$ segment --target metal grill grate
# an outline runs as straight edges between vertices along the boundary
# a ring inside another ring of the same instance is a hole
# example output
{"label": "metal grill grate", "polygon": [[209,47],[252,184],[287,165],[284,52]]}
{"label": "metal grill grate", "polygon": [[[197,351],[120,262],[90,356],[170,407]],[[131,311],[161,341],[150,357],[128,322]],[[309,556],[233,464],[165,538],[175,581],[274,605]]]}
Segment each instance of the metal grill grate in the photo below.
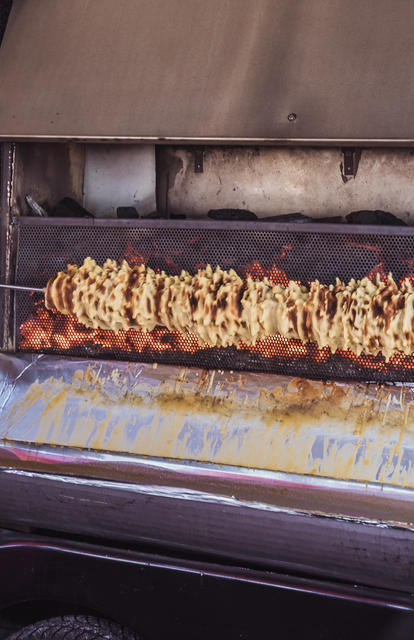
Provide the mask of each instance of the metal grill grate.
{"label": "metal grill grate", "polygon": [[[396,280],[414,273],[414,232],[409,229],[366,230],[338,225],[277,225],[258,223],[220,225],[216,223],[194,222],[146,221],[137,225],[112,221],[59,223],[46,220],[22,219],[20,230],[16,283],[43,287],[50,275],[66,267],[67,263],[80,263],[90,254],[100,264],[107,258],[119,259],[126,258],[130,263],[145,262],[148,266],[176,274],[183,268],[191,272],[208,263],[226,269],[233,267],[241,276],[249,273],[256,278],[267,276],[283,284],[290,278],[305,283],[317,279],[326,284],[335,282],[336,276],[345,281],[380,272],[392,272]],[[39,295],[18,293],[16,300],[16,344],[19,351],[38,350],[49,353],[88,357],[103,357],[225,369],[264,371],[324,379],[341,378],[386,381],[414,381],[414,356],[397,356],[387,364],[382,356],[355,356],[349,352],[332,354],[328,349],[320,350],[314,345],[304,345],[302,341],[275,336],[259,343],[255,347],[231,348],[202,348],[194,337],[159,329],[148,334],[132,331],[117,333],[87,329],[74,320],[46,310]]]}

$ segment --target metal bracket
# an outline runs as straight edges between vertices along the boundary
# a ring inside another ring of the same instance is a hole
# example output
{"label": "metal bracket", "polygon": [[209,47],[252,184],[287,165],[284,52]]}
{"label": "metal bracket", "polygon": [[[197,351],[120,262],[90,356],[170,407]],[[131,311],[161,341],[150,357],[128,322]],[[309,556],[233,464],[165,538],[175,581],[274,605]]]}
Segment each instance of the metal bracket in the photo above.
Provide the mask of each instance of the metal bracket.
{"label": "metal bracket", "polygon": [[203,173],[204,167],[204,148],[200,147],[196,147],[193,151],[194,159],[194,172],[197,173]]}
{"label": "metal bracket", "polygon": [[340,166],[341,171],[341,175],[344,182],[348,181],[349,177],[356,177],[357,172],[361,155],[361,149],[357,148],[350,147],[342,149],[343,157],[343,161]]}

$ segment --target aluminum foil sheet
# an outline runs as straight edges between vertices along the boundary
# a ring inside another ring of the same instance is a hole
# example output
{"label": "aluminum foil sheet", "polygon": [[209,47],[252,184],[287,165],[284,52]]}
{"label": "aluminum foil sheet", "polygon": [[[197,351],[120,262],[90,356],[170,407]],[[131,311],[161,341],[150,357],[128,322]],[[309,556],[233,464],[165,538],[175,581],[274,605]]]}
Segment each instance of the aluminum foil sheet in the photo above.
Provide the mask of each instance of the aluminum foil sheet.
{"label": "aluminum foil sheet", "polygon": [[153,457],[161,459],[202,462],[366,483],[377,483],[404,488],[414,488],[414,389],[407,385],[388,385],[342,382],[321,382],[269,374],[211,371],[161,365],[85,360],[37,355],[15,356],[0,354],[0,437],[4,444],[19,443]]}

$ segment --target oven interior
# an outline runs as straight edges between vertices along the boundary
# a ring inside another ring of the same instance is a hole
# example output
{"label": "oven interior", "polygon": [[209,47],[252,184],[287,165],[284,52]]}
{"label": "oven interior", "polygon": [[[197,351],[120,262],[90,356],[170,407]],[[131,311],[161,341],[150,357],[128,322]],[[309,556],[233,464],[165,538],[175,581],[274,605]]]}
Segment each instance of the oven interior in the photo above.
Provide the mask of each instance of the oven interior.
{"label": "oven interior", "polygon": [[[412,189],[413,152],[409,149],[365,149],[358,153],[357,171],[346,177],[346,153],[339,148],[211,147],[159,145],[18,142],[4,146],[2,173],[7,200],[3,202],[3,276],[11,283],[43,288],[51,274],[91,255],[100,264],[108,258],[128,261],[130,265],[142,264],[177,275],[183,268],[193,273],[205,265],[233,268],[243,277],[267,278],[284,286],[292,279],[305,285],[314,279],[326,284],[341,280],[384,277],[391,272],[396,280],[414,276],[414,237],[409,226],[413,215],[409,200]],[[3,348],[10,351],[33,352],[166,363],[216,369],[260,371],[323,379],[348,379],[409,382],[414,380],[414,355],[396,355],[387,363],[383,357],[320,349],[314,344],[275,336],[247,346],[206,348],[193,336],[158,328],[148,333],[131,330],[115,332],[87,329],[71,318],[45,309],[42,295],[23,292],[6,292],[4,298]],[[82,207],[94,217],[61,217],[58,204],[69,199]],[[47,217],[38,216],[28,203],[28,196],[43,209]],[[348,224],[346,216],[353,211],[366,211],[355,218],[363,224]],[[392,226],[382,225],[384,210],[394,215]]]}

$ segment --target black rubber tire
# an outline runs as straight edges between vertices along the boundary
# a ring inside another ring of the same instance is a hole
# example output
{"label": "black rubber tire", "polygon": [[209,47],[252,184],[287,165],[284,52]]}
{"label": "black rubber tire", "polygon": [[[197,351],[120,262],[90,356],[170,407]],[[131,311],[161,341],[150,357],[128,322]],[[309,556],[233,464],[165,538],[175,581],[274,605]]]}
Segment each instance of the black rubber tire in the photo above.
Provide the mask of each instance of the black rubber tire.
{"label": "black rubber tire", "polygon": [[110,621],[90,616],[74,616],[70,615],[42,620],[34,623],[19,630],[7,638],[7,640],[138,640],[140,637],[130,630]]}

